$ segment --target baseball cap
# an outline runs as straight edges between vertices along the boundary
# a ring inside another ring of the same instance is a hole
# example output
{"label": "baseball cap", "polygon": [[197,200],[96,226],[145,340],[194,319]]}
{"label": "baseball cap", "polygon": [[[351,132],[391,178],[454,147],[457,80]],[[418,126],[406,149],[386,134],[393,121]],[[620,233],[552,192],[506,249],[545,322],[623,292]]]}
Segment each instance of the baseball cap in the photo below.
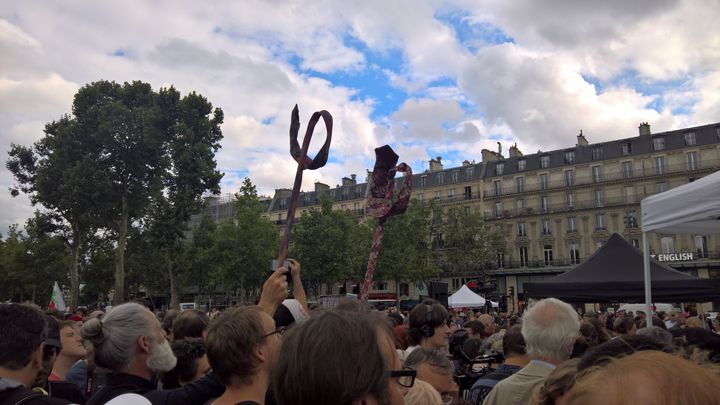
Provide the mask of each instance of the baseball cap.
{"label": "baseball cap", "polygon": [[45,314],[45,318],[48,326],[47,330],[47,334],[46,345],[51,346],[57,347],[58,349],[62,349],[62,345],[60,340],[60,336],[59,327],[57,320],[53,317]]}

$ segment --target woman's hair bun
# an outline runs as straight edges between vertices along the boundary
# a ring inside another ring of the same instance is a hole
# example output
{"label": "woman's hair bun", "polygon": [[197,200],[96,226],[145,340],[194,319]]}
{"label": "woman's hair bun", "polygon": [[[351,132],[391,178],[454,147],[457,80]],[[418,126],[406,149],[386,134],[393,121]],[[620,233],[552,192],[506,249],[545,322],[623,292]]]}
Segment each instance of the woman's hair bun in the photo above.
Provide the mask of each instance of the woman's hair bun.
{"label": "woman's hair bun", "polygon": [[91,318],[86,321],[83,325],[81,331],[82,338],[92,341],[100,341],[103,337],[103,325],[101,320],[97,318]]}

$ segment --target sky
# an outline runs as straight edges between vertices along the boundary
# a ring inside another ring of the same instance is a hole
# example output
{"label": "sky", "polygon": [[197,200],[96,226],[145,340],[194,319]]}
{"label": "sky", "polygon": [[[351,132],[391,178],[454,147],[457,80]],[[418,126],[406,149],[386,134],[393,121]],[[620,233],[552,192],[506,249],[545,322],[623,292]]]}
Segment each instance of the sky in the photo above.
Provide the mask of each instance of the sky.
{"label": "sky", "polygon": [[[355,173],[362,182],[374,163],[374,148],[388,143],[416,173],[429,168],[428,160],[440,156],[446,168],[460,165],[465,160],[480,162],[482,148],[496,150],[500,141],[504,152],[515,143],[524,154],[573,146],[581,129],[590,143],[636,136],[638,124],[648,121],[655,132],[720,122],[720,0],[521,0],[423,1],[419,0],[211,1],[86,1],[0,0],[0,152],[4,163],[11,144],[31,145],[42,137],[44,125],[70,113],[73,96],[81,86],[100,80],[149,82],[155,89],[172,85],[184,95],[195,90],[225,112],[222,147],[215,157],[223,174],[222,193],[236,192],[244,177],[249,177],[263,195],[272,196],[276,188],[292,188],[297,165],[289,154],[288,133],[292,106],[299,105],[302,135],[312,112],[325,109],[335,117],[329,164],[318,170],[304,172],[303,190],[312,190],[316,180],[334,187],[344,177]],[[15,181],[3,164],[0,170],[0,231],[4,235],[10,224],[24,224],[36,209],[25,195],[13,198],[7,190]],[[310,148],[313,155],[324,141],[324,125],[318,124]]]}

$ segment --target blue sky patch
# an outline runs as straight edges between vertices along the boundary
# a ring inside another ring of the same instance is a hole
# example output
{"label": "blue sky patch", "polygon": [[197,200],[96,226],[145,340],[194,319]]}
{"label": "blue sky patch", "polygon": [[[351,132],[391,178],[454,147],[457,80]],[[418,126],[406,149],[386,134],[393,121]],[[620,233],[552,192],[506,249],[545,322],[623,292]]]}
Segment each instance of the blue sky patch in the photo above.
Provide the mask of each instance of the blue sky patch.
{"label": "blue sky patch", "polygon": [[460,10],[451,10],[446,12],[436,13],[435,18],[445,24],[452,28],[459,43],[471,52],[476,52],[480,47],[490,45],[495,45],[507,43],[516,43],[515,39],[510,36],[499,27],[488,22],[474,21],[469,12]]}

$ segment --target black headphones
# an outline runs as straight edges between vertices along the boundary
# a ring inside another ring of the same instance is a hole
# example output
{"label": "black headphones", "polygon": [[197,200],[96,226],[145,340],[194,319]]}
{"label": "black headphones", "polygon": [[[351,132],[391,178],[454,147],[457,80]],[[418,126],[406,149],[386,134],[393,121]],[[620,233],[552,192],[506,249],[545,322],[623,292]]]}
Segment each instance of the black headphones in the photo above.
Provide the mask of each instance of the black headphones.
{"label": "black headphones", "polygon": [[432,305],[425,304],[426,308],[426,323],[421,326],[420,330],[423,337],[429,338],[434,335],[435,329],[432,325],[432,312],[433,308]]}

